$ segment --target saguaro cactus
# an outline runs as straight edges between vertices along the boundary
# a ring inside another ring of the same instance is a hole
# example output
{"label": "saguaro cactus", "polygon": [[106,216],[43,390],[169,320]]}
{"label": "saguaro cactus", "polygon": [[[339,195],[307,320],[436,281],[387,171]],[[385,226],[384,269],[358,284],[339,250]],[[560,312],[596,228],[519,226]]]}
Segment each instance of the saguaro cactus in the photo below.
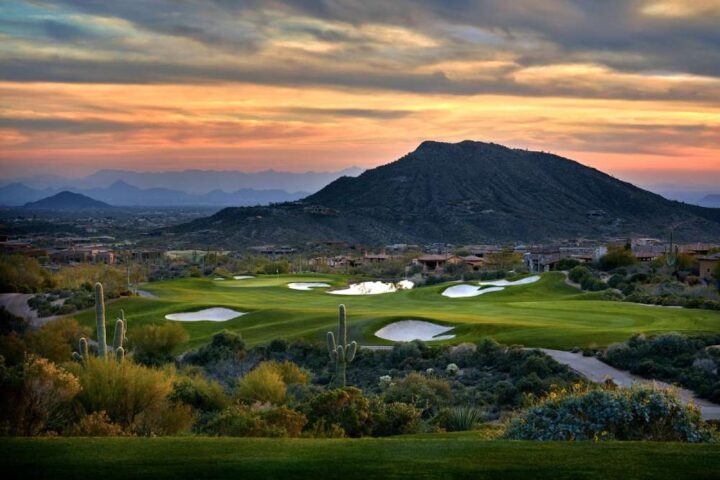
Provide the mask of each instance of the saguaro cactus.
{"label": "saguaro cactus", "polygon": [[104,293],[102,284],[98,281],[95,285],[95,298],[96,320],[97,331],[98,355],[103,358],[107,356],[107,347],[105,323],[105,314]]}
{"label": "saguaro cactus", "polygon": [[348,344],[346,312],[344,304],[339,306],[338,333],[337,344],[334,335],[332,331],[327,333],[327,341],[330,357],[335,363],[336,367],[335,384],[341,387],[346,387],[346,374],[347,364],[354,360],[357,349],[357,343],[354,341]]}
{"label": "saguaro cactus", "polygon": [[[95,286],[96,316],[98,357],[107,359],[109,355],[106,337],[104,295],[102,284],[98,282]],[[125,340],[127,324],[125,318],[124,313],[121,309],[120,318],[116,320],[113,344],[111,351],[112,355],[121,362],[126,354],[123,346]],[[75,352],[72,357],[81,362],[89,357],[89,353],[88,342],[86,338],[81,338],[79,342],[79,352]]]}

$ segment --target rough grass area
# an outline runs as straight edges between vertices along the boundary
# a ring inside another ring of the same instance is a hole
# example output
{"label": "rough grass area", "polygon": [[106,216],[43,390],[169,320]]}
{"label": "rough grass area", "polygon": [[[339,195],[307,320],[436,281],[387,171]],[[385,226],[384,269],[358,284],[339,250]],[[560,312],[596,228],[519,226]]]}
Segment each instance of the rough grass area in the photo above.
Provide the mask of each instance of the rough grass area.
{"label": "rough grass area", "polygon": [[[165,314],[191,311],[212,307],[227,307],[250,314],[225,322],[206,322],[182,323],[190,335],[190,347],[207,343],[215,332],[226,329],[240,332],[249,344],[264,343],[276,338],[290,339],[303,338],[322,342],[328,330],[336,328],[337,304],[347,304],[351,336],[366,344],[382,345],[391,343],[375,337],[373,333],[387,323],[405,319],[424,320],[458,327],[449,333],[457,336],[447,343],[471,342],[490,335],[501,343],[562,349],[575,347],[599,347],[629,338],[632,334],[669,332],[698,333],[720,332],[720,312],[694,309],[652,308],[642,305],[598,300],[567,285],[561,272],[545,273],[537,283],[509,287],[502,291],[476,297],[451,299],[440,295],[450,284],[436,285],[380,295],[358,296],[329,296],[324,290],[298,291],[286,287],[289,282],[323,282],[339,287],[347,285],[348,277],[337,275],[298,275],[264,276],[243,280],[181,279],[149,284],[145,288],[159,297],[123,299],[108,305],[108,317],[112,318],[123,307],[129,319],[129,328],[148,323],[165,323]],[[77,317],[84,324],[94,326],[93,311],[87,311]]]}
{"label": "rough grass area", "polygon": [[242,479],[311,479],[338,478],[344,479],[401,478],[424,479],[428,478],[515,479],[643,479],[662,480],[716,478],[720,469],[720,446],[665,443],[514,442],[485,440],[482,434],[466,433],[462,434],[437,434],[379,439],[339,440],[299,439],[171,438],[45,438],[0,440],[0,458],[4,478],[51,478],[55,480],[79,478],[176,480],[185,478]]}

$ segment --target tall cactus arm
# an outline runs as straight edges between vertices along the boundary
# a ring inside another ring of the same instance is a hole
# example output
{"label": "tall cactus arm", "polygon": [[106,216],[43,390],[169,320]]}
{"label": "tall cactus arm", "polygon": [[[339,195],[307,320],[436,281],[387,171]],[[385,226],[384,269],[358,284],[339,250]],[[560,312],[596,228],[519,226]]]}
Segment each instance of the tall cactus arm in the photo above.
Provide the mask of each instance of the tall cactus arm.
{"label": "tall cactus arm", "polygon": [[119,348],[123,348],[123,344],[125,336],[125,331],[124,324],[123,320],[119,319],[116,322],[114,335],[113,348],[114,350],[118,350]]}
{"label": "tall cactus arm", "polygon": [[334,359],[336,354],[337,354],[335,337],[334,336],[333,332],[327,332],[327,343],[328,351],[330,355],[331,358]]}
{"label": "tall cactus arm", "polygon": [[125,355],[125,351],[123,347],[119,347],[115,352],[116,360],[120,362],[122,362],[124,359]]}
{"label": "tall cactus arm", "polygon": [[124,330],[123,339],[126,344],[128,342],[127,335],[127,331],[128,325],[127,321],[125,317],[124,311],[122,308],[120,311],[120,318],[123,322],[123,332]]}
{"label": "tall cactus arm", "polygon": [[87,339],[83,337],[79,339],[79,345],[78,352],[73,352],[72,358],[77,361],[81,362],[87,360],[89,353]]}
{"label": "tall cactus arm", "polygon": [[105,316],[104,293],[102,284],[98,282],[95,285],[96,318],[97,333],[98,349],[98,353],[101,358],[106,358],[107,352],[107,344],[105,326]]}
{"label": "tall cactus arm", "polygon": [[347,345],[347,330],[346,309],[344,303],[339,306],[339,314],[338,337],[338,344],[342,346]]}
{"label": "tall cactus arm", "polygon": [[352,341],[347,347],[346,360],[348,363],[352,362],[355,357],[357,350],[358,345],[356,341]]}

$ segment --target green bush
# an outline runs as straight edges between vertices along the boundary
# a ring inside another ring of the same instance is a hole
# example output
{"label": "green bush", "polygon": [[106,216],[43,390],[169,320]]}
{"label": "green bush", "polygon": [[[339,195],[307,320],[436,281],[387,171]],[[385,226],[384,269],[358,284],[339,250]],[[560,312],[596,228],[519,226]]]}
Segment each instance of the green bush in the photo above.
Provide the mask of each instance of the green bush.
{"label": "green bush", "polygon": [[371,434],[372,430],[370,403],[368,399],[364,397],[362,391],[353,387],[346,387],[323,392],[312,399],[306,407],[309,424],[317,430],[323,430],[317,434],[322,436],[333,431],[337,432],[338,426],[348,437],[359,437]]}
{"label": "green bush", "polygon": [[0,356],[0,434],[18,436],[32,436],[47,432],[55,432],[62,428],[72,415],[71,402],[80,390],[80,383],[76,376],[44,358],[30,356],[24,362],[8,368]]}
{"label": "green bush", "polygon": [[34,293],[54,286],[55,282],[50,272],[43,268],[36,259],[20,255],[0,255],[0,292]]}
{"label": "green bush", "polygon": [[221,385],[217,382],[209,380],[199,375],[193,376],[183,376],[178,378],[173,384],[173,389],[169,396],[170,400],[188,405],[195,409],[203,412],[216,411],[222,410],[230,405],[230,399],[225,393]]}
{"label": "green bush", "polygon": [[287,390],[287,386],[275,365],[269,362],[263,362],[243,377],[240,381],[238,386],[236,395],[239,400],[248,403],[258,402],[276,404],[282,404],[285,400]]}
{"label": "green bush", "polygon": [[91,356],[80,364],[73,365],[72,371],[78,376],[82,389],[77,398],[84,411],[88,413],[105,411],[112,422],[121,425],[124,430],[143,435],[167,435],[176,434],[188,429],[193,421],[190,407],[170,401],[169,397],[173,390],[175,375],[169,371],[161,371],[139,365],[127,359],[123,362],[109,361]]}
{"label": "green bush", "polygon": [[581,283],[585,278],[593,276],[591,270],[587,267],[583,265],[579,265],[572,268],[569,272],[568,276],[571,281],[577,283]]}
{"label": "green bush", "polygon": [[597,388],[553,394],[522,412],[509,422],[504,438],[518,440],[618,440],[704,442],[711,440],[710,432],[701,420],[699,410],[692,406],[684,405],[674,392],[643,387],[626,389],[603,389]]}
{"label": "green bush", "polygon": [[576,267],[582,263],[579,260],[571,258],[561,258],[555,266],[555,270],[562,271],[568,271]]}
{"label": "green bush", "polygon": [[126,434],[121,426],[112,422],[106,412],[102,411],[98,412],[94,412],[88,415],[83,416],[80,420],[69,428],[64,434],[69,436],[96,437],[122,436]]}
{"label": "green bush", "polygon": [[414,372],[409,374],[405,377],[393,383],[384,393],[384,398],[386,402],[400,402],[410,404],[422,410],[425,417],[436,414],[443,407],[448,405],[452,400],[452,391],[449,383],[445,380]]}
{"label": "green bush", "polygon": [[610,246],[607,253],[601,257],[598,263],[598,268],[605,271],[610,271],[620,267],[624,267],[633,265],[637,263],[637,259],[630,249],[622,246]]}
{"label": "green bush", "polygon": [[201,348],[196,352],[189,353],[186,356],[189,363],[197,365],[205,365],[225,361],[238,361],[244,359],[246,354],[245,344],[240,335],[236,333],[228,331],[223,331],[213,335],[211,342]]}
{"label": "green bush", "polygon": [[385,403],[376,398],[371,401],[371,419],[373,427],[372,432],[372,436],[388,436],[415,433],[417,430],[422,411],[411,405],[399,402]]}
{"label": "green bush", "polygon": [[78,342],[81,337],[88,337],[90,332],[88,328],[84,327],[80,327],[76,320],[71,318],[60,318],[47,323],[37,330],[30,332],[26,335],[26,339],[29,350],[42,357],[54,362],[65,362],[71,360],[73,351],[77,348]]}
{"label": "green bush", "polygon": [[210,420],[203,429],[203,433],[219,436],[254,437],[298,437],[307,421],[303,414],[284,407],[260,408],[240,405],[228,407]]}
{"label": "green bush", "polygon": [[146,325],[132,329],[130,333],[130,340],[133,353],[133,359],[138,363],[149,366],[158,366],[173,361],[173,353],[177,347],[185,343],[189,338],[188,334],[182,326],[174,323],[170,323],[165,325]]}

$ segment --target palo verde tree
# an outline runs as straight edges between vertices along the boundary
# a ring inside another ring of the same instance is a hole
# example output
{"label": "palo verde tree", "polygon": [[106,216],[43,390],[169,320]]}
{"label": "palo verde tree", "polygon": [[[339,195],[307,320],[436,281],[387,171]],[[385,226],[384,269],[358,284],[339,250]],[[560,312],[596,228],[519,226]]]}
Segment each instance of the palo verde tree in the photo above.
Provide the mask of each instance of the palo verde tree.
{"label": "palo verde tree", "polygon": [[357,342],[353,341],[348,344],[346,312],[344,305],[339,305],[338,332],[337,344],[333,331],[327,332],[327,341],[330,357],[335,363],[336,368],[335,385],[339,387],[346,387],[346,374],[347,364],[351,362],[354,358],[358,347]]}

